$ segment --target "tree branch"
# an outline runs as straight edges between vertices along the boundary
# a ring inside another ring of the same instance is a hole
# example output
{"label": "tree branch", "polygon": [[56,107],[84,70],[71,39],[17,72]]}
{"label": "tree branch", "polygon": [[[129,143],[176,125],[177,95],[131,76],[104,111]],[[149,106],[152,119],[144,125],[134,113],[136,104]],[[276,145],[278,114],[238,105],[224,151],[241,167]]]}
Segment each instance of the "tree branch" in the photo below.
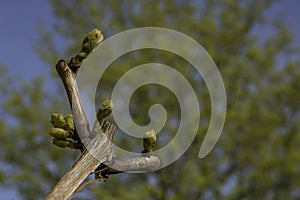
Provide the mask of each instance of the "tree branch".
{"label": "tree branch", "polygon": [[138,157],[125,160],[115,160],[112,166],[106,170],[105,169],[104,174],[114,174],[124,172],[133,172],[140,171],[138,172],[146,171],[150,171],[154,170],[158,168],[160,164],[160,161],[158,157],[154,156],[150,156],[148,157]]}
{"label": "tree branch", "polygon": [[64,85],[73,114],[75,126],[77,132],[82,139],[88,138],[90,133],[89,130],[89,124],[83,107],[78,88],[76,78],[76,73],[72,71],[70,67],[68,66],[68,62],[65,60],[59,60],[56,66],[56,69]]}
{"label": "tree branch", "polygon": [[[103,36],[98,29],[95,29],[89,33],[83,41],[82,48],[79,54],[72,58],[70,62],[63,59],[59,60],[56,65],[56,69],[63,83],[72,110],[75,127],[74,131],[78,140],[82,154],[72,167],[62,178],[52,190],[45,198],[47,200],[66,199],[70,199],[76,191],[78,192],[88,184],[80,186],[89,175],[95,172],[96,176],[100,176],[99,181],[102,178],[106,178],[111,174],[134,171],[151,171],[157,169],[160,163],[159,157],[149,156],[133,158],[126,160],[114,160],[114,153],[112,147],[112,140],[116,126],[109,122],[105,122],[102,128],[94,128],[93,133],[94,137],[90,137],[91,135],[88,122],[81,100],[76,79],[76,75],[82,61],[92,50],[97,45],[103,40]],[[81,144],[87,144],[86,148]]]}
{"label": "tree branch", "polygon": [[[110,176],[108,175],[123,173],[123,172],[138,171],[140,172],[145,170],[148,171],[154,170],[158,168],[160,163],[159,157],[151,156],[149,157],[139,157],[126,160],[118,161],[120,160],[115,160],[113,165],[102,173],[103,177]],[[98,179],[91,180],[84,183],[74,191],[74,195],[80,192],[85,188],[90,185],[103,180],[102,178],[96,178]]]}
{"label": "tree branch", "polygon": [[[102,132],[96,135],[96,136],[90,143],[79,158],[72,167],[62,178],[53,189],[45,198],[45,200],[69,199],[70,199],[75,191],[86,178],[92,172],[102,163],[106,162],[108,156],[111,152],[111,142],[106,135],[112,134],[115,130],[115,126],[107,121],[107,123],[110,127],[106,132]],[[95,154],[98,157],[94,157]]]}

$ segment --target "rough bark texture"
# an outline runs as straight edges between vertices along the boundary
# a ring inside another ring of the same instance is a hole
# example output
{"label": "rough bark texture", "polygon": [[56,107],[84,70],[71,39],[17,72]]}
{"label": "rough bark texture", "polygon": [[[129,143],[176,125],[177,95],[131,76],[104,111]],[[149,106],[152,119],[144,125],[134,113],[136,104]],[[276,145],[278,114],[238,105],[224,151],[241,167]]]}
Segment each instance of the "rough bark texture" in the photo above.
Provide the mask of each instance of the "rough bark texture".
{"label": "rough bark texture", "polygon": [[[70,199],[76,190],[87,177],[92,172],[102,163],[108,160],[107,159],[108,154],[110,154],[110,147],[111,149],[110,141],[106,135],[102,133],[100,133],[93,139],[86,149],[72,167],[62,178],[53,189],[44,199],[49,200]],[[108,129],[108,132],[111,133],[115,131],[114,125],[111,129]],[[97,157],[92,156],[97,154]]]}

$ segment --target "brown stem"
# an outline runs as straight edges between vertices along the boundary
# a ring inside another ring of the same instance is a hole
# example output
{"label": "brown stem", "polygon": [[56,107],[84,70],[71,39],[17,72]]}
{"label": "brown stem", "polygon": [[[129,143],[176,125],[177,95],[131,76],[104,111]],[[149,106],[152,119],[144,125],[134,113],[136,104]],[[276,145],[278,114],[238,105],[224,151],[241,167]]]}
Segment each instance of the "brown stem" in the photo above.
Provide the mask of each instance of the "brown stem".
{"label": "brown stem", "polygon": [[82,139],[86,139],[88,138],[90,133],[89,128],[89,124],[84,110],[82,104],[77,84],[76,79],[76,73],[75,73],[69,68],[68,63],[66,60],[59,60],[56,66],[56,69],[64,85],[68,98],[73,114],[74,120],[74,121],[77,132]]}

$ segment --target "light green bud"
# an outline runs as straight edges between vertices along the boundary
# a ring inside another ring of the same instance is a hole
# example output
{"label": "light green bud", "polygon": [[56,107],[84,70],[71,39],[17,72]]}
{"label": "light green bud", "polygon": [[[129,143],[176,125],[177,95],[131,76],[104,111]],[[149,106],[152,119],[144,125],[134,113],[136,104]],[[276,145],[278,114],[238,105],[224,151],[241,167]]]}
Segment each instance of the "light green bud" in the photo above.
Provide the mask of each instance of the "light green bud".
{"label": "light green bud", "polygon": [[55,138],[60,139],[64,139],[70,137],[70,135],[69,131],[63,130],[65,129],[57,128],[51,128],[49,132],[49,136],[50,135]]}
{"label": "light green bud", "polygon": [[76,149],[76,144],[71,141],[66,140],[62,139],[52,138],[52,143],[57,146],[63,148],[70,147],[68,148]]}
{"label": "light green bud", "polygon": [[104,100],[98,110],[97,114],[97,118],[99,122],[100,124],[104,118],[110,115],[114,106],[113,102],[111,101],[113,100],[107,99],[105,100]]}
{"label": "light green bud", "polygon": [[66,114],[64,118],[65,122],[64,127],[65,130],[74,130],[74,124],[73,115],[69,114]]}
{"label": "light green bud", "polygon": [[86,56],[98,45],[103,41],[104,37],[100,30],[96,29],[94,29],[88,33],[83,40],[82,44],[82,48],[80,54],[82,54],[81,57],[84,53],[85,54],[84,56]]}
{"label": "light green bud", "polygon": [[64,117],[63,114],[59,113],[52,113],[51,117],[51,121],[50,121],[52,125],[56,128],[63,128],[65,123]]}
{"label": "light green bud", "polygon": [[58,139],[56,138],[52,138],[52,143],[57,146],[63,148],[70,146],[69,145],[69,141],[65,140]]}
{"label": "light green bud", "polygon": [[143,152],[145,153],[153,151],[153,149],[157,141],[157,139],[155,131],[153,129],[148,131],[144,134],[143,143],[144,150]]}

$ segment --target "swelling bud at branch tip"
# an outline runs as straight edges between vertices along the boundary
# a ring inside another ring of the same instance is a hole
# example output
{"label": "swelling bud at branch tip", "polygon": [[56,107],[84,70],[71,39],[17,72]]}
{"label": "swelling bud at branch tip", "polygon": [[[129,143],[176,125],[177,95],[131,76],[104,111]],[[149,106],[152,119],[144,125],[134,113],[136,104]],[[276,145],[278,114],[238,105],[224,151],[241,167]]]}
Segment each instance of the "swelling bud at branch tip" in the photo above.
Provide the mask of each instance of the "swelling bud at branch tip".
{"label": "swelling bud at branch tip", "polygon": [[71,59],[70,64],[71,65],[77,67],[79,67],[84,59],[87,58],[88,54],[91,53],[94,48],[95,48],[103,41],[104,37],[100,30],[96,29],[94,29],[88,33],[84,38],[81,47],[81,51],[75,56]]}
{"label": "swelling bud at branch tip", "polygon": [[157,141],[157,139],[155,131],[153,129],[148,131],[144,134],[143,143],[144,150],[143,153],[145,153],[152,152],[155,145]]}
{"label": "swelling bud at branch tip", "polygon": [[100,124],[101,124],[102,120],[107,117],[112,113],[112,110],[114,106],[112,100],[108,99],[107,99],[103,101],[98,110],[97,114],[97,118]]}

